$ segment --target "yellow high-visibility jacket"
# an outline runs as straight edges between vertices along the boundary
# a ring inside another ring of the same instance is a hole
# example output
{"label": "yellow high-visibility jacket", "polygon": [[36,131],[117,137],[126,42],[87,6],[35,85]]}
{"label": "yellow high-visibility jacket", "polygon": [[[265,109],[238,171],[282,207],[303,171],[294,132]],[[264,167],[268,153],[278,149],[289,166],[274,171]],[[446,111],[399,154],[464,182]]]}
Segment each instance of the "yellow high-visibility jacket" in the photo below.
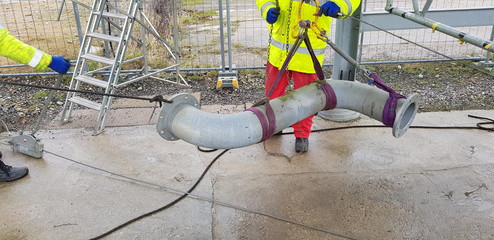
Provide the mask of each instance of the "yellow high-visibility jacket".
{"label": "yellow high-visibility jacket", "polygon": [[12,36],[6,28],[0,24],[0,55],[4,56],[20,63],[28,65],[40,71],[45,70],[50,64],[52,60],[52,56],[24,43]]}
{"label": "yellow high-visibility jacket", "polygon": [[[255,0],[260,13],[265,20],[269,9],[277,7],[275,2],[279,2],[280,14],[277,20],[274,24],[269,24],[268,28],[272,31],[271,42],[269,48],[269,57],[268,61],[277,68],[281,68],[288,54],[287,45],[289,51],[296,39],[291,36],[294,26],[298,24],[299,5],[301,0]],[[315,73],[314,65],[304,42],[302,43],[288,65],[288,70],[291,70],[306,73]],[[320,64],[322,64],[327,43],[317,38],[316,34],[309,28],[308,33],[310,42]],[[340,12],[346,15],[351,15],[360,5],[361,0],[331,0],[340,7]],[[316,6],[315,1],[309,0],[311,2],[302,4],[301,15],[301,20],[306,20],[315,21]],[[329,34],[332,20],[333,18],[323,15],[319,19],[317,24]],[[329,0],[318,0],[321,6]],[[292,4],[290,12],[290,1]]]}

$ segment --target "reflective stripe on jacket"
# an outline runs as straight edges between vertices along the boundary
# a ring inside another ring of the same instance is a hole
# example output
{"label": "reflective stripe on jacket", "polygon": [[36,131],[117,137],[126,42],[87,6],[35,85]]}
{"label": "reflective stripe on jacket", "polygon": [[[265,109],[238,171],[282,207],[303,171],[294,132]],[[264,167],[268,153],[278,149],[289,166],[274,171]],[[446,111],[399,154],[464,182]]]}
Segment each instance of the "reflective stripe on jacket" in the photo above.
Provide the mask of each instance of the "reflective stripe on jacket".
{"label": "reflective stripe on jacket", "polygon": [[20,63],[28,65],[40,71],[44,70],[48,67],[52,60],[52,56],[22,42],[11,35],[5,27],[0,24],[0,55],[4,56]]}
{"label": "reflective stripe on jacket", "polygon": [[[278,2],[280,10],[280,14],[277,20],[274,24],[269,24],[268,28],[272,30],[271,43],[269,47],[269,57],[268,61],[275,67],[280,68],[285,60],[289,51],[296,39],[291,37],[291,33],[295,25],[298,25],[298,16],[300,0],[255,0],[263,18],[265,19],[270,8],[276,8],[276,2]],[[303,42],[288,65],[288,70],[291,70],[306,73],[315,73],[314,65],[305,44]],[[308,34],[310,42],[320,64],[322,64],[327,43],[319,39],[313,31],[309,29]],[[340,11],[346,15],[351,15],[360,5],[361,0],[331,0],[340,7]],[[315,2],[311,0],[309,4],[306,3],[302,4],[301,15],[301,20],[307,20],[314,21],[316,9]],[[318,25],[329,34],[332,18],[324,15],[323,15],[318,19]],[[318,4],[323,5],[328,0],[320,0]],[[289,10],[290,1],[292,3],[291,10],[291,14]]]}

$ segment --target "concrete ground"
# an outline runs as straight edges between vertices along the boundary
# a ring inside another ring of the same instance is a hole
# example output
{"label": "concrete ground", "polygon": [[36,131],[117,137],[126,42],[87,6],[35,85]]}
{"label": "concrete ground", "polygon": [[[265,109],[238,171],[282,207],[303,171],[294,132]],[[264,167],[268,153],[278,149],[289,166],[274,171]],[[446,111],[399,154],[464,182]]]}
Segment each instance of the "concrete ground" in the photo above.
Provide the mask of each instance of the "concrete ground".
{"label": "concrete ground", "polygon": [[[220,157],[191,195],[170,208],[141,219],[109,235],[106,239],[458,239],[494,239],[494,132],[475,130],[410,128],[402,138],[394,139],[389,128],[356,128],[312,133],[310,140],[310,151],[306,153],[295,153],[293,135],[276,136],[266,142],[239,149],[230,150]],[[15,182],[0,184],[0,239],[91,239],[131,219],[164,206],[192,187],[206,167],[222,150],[207,154],[183,141],[170,142],[163,139],[155,132],[153,109],[148,106],[114,109],[105,132],[96,136],[91,135],[95,113],[76,110],[73,123],[60,126],[56,121],[47,125],[48,129],[37,134],[45,146],[44,158],[36,159],[12,151],[8,145],[0,145],[4,162],[16,166],[27,166],[30,171],[28,176]],[[494,118],[494,111],[462,111],[454,112],[421,113],[416,116],[413,126],[474,126],[479,120],[466,116],[470,114]],[[315,117],[314,129],[342,126],[380,124],[362,115],[359,120],[348,123],[338,123]],[[244,107],[208,106],[204,110],[215,112],[241,111]]]}

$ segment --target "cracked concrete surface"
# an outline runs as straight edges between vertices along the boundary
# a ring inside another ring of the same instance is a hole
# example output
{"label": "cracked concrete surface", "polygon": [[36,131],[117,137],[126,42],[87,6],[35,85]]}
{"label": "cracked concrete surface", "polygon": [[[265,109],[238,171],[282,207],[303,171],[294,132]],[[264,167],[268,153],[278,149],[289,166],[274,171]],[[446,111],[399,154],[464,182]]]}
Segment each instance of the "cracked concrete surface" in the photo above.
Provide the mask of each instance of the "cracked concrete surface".
{"label": "cracked concrete surface", "polygon": [[[276,136],[263,143],[226,152],[213,166],[191,196],[168,209],[142,219],[114,233],[104,239],[417,239],[494,239],[494,132],[476,130],[411,128],[402,138],[394,139],[389,128],[360,128],[312,133],[310,140],[310,150],[306,153],[295,153],[293,135]],[[35,159],[11,151],[8,145],[0,145],[5,163],[16,166],[27,166],[30,170],[28,177],[12,183],[0,183],[2,202],[0,206],[0,239],[89,239],[105,232],[135,217],[163,206],[172,201],[189,189],[214,157],[221,152],[207,153],[198,151],[196,147],[182,141],[169,142],[158,136],[153,125],[146,125],[152,108],[124,109],[114,110],[115,116],[104,133],[93,137],[90,127],[94,124],[87,121],[73,122],[71,127],[40,131],[38,136],[46,146],[43,159]],[[479,120],[466,117],[469,114],[493,118],[494,111],[461,111],[463,112],[419,113],[413,125],[448,126],[474,126]],[[349,123],[337,123],[315,117],[314,129],[353,125],[379,124],[374,120],[364,117]],[[242,111],[244,106],[232,106],[229,110],[223,106],[208,108],[210,112]],[[120,113],[130,117],[118,117]]]}

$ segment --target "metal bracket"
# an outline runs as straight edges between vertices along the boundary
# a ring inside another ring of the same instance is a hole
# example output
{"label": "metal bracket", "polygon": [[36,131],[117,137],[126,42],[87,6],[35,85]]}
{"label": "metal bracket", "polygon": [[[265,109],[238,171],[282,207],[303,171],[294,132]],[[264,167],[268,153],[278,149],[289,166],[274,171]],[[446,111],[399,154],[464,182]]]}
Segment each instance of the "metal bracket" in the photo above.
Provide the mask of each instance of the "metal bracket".
{"label": "metal bracket", "polygon": [[239,88],[238,79],[238,72],[235,70],[230,70],[229,67],[225,67],[225,70],[223,70],[219,71],[218,76],[217,84],[216,85],[216,89],[229,87],[230,88]]}

